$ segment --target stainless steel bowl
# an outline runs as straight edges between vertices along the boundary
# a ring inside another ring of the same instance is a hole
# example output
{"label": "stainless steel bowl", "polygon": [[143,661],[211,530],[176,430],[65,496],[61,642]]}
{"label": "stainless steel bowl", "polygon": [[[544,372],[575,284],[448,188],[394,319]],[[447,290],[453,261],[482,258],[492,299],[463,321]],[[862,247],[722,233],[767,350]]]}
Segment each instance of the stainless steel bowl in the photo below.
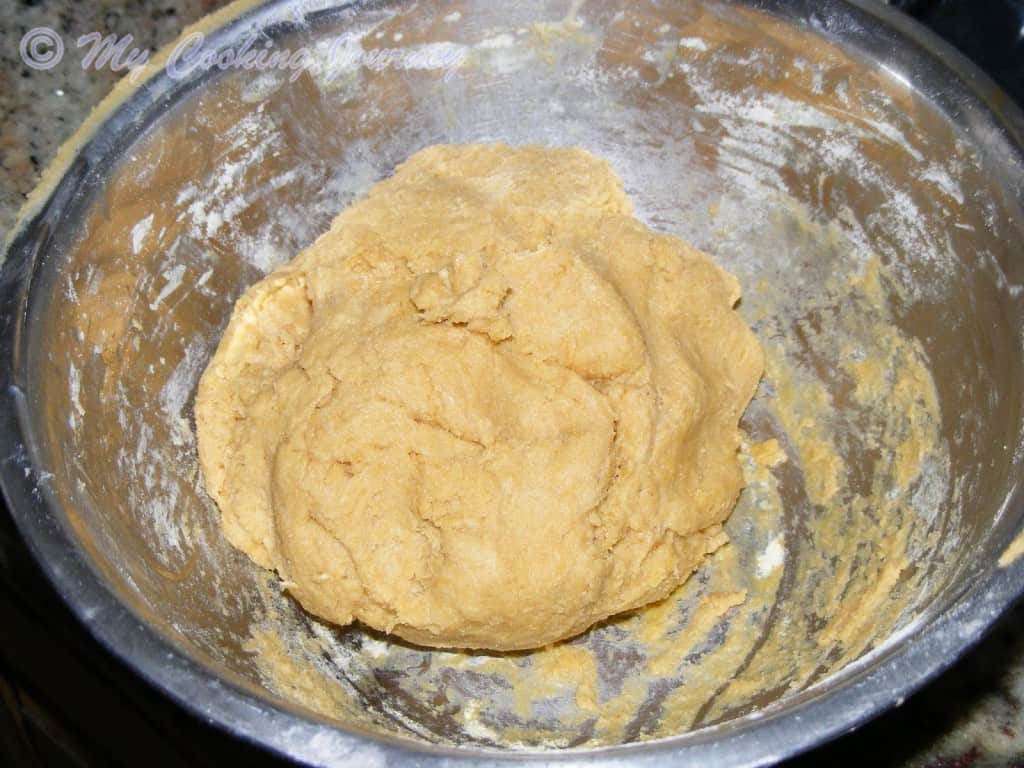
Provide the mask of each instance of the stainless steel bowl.
{"label": "stainless steel bowl", "polygon": [[[100,641],[170,696],[236,735],[312,764],[490,762],[524,754],[552,761],[756,765],[787,757],[849,730],[903,699],[972,645],[1024,589],[1020,492],[1022,375],[1024,119],[991,82],[940,40],[876,2],[544,2],[498,5],[467,0],[453,4],[278,2],[229,10],[204,31],[208,50],[290,50],[294,68],[261,73],[225,66],[156,68],[81,135],[81,146],[59,162],[12,236],[0,274],[3,486],[18,527],[63,597]],[[466,660],[389,641],[366,630],[323,627],[280,594],[279,585],[224,542],[197,470],[190,407],[196,381],[241,290],[323,231],[333,214],[419,147],[436,142],[498,141],[582,145],[611,160],[646,222],[710,249],[745,285],[744,311],[777,362],[744,422],[752,444],[777,438],[787,462],[749,468],[751,483],[730,523],[732,561],[710,563],[662,613],[656,640],[674,664],[655,674],[633,631],[650,617],[628,617],[598,628],[571,645],[595,658],[595,708],[588,710],[563,691],[529,688],[532,655]],[[680,643],[708,596],[727,581],[749,592],[711,615],[704,635]],[[633,679],[642,693],[626,723],[615,723],[607,708]],[[813,437],[828,445],[834,482],[814,483]],[[849,371],[876,361],[874,396]],[[912,447],[914,470],[900,480],[899,461]],[[737,693],[730,685],[757,667],[760,676]],[[495,693],[526,699],[519,711]]]}

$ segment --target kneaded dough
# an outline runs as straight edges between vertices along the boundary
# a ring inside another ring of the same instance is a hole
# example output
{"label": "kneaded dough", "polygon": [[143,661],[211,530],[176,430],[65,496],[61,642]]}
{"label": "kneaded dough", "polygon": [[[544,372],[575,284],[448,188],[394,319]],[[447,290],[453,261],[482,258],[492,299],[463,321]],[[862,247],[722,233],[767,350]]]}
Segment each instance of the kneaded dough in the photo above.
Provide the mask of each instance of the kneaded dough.
{"label": "kneaded dough", "polygon": [[195,407],[200,461],[208,491],[220,507],[226,538],[262,566],[275,569],[306,610],[342,626],[355,620],[423,645],[504,650],[533,648],[577,634],[603,618],[658,600],[682,583],[726,538],[722,527],[741,489],[737,425],[763,371],[761,346],[733,309],[740,296],[738,282],[703,253],[674,237],[653,233],[631,215],[631,205],[609,165],[580,149],[473,145],[432,147],[419,152],[338,217],[317,242],[248,290],[239,300],[215,356],[201,379]]}

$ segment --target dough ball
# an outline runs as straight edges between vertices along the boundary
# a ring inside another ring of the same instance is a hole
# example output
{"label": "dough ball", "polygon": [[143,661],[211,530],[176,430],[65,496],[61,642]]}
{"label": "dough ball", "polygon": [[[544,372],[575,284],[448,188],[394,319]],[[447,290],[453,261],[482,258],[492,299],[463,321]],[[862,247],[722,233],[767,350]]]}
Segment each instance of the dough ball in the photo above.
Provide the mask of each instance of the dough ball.
{"label": "dough ball", "polygon": [[741,490],[737,425],[762,373],[761,347],[733,309],[740,295],[736,280],[682,240],[653,233],[631,216],[631,206],[609,165],[580,149],[433,146],[416,154],[340,216],[317,242],[244,293],[200,385],[195,409],[201,466],[228,539],[260,565],[277,570],[304,608],[339,625],[357,621],[427,646],[508,650],[533,648],[577,634],[603,618],[664,598],[726,540],[721,527]]}

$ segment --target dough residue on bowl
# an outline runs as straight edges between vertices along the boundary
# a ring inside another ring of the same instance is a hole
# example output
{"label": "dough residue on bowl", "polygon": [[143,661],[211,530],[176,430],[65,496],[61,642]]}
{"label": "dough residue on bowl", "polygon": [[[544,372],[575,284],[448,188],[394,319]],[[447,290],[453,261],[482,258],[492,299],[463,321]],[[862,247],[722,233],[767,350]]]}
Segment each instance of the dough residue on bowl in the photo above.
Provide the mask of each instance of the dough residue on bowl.
{"label": "dough residue on bowl", "polygon": [[[795,200],[778,199],[778,227],[799,231],[797,253],[825,254],[833,274],[820,280],[821,292],[790,297],[786,283],[771,284],[745,276],[756,288],[743,302],[744,315],[763,337],[767,373],[744,418],[742,448],[745,486],[735,511],[724,527],[733,545],[718,549],[691,578],[665,600],[599,626],[580,637],[526,654],[483,654],[424,649],[359,628],[339,631],[314,621],[295,621],[275,579],[268,578],[263,593],[267,611],[246,642],[268,687],[327,716],[341,717],[355,701],[369,702],[361,717],[399,732],[444,743],[446,733],[465,734],[478,743],[515,749],[597,746],[647,740],[763,712],[763,698],[781,690],[793,697],[846,665],[869,664],[880,635],[905,631],[914,618],[905,600],[928,585],[927,553],[944,546],[933,520],[935,498],[945,493],[949,466],[938,431],[939,412],[934,383],[919,342],[895,327],[890,310],[894,279],[875,256],[863,263],[832,226],[812,222]],[[815,324],[801,323],[802,333],[780,332],[796,301]],[[867,478],[858,466],[860,454],[883,456]],[[801,524],[801,515],[816,519],[816,528]],[[849,594],[856,609],[843,609]]]}

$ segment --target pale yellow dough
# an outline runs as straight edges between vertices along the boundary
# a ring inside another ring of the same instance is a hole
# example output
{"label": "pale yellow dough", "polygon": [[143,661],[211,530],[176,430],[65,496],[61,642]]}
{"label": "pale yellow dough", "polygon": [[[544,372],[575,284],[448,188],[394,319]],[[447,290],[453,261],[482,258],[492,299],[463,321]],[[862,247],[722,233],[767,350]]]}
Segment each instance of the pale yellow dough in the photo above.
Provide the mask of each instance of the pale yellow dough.
{"label": "pale yellow dough", "polygon": [[475,145],[432,147],[419,152],[338,217],[314,244],[244,293],[199,388],[195,407],[200,459],[208,491],[219,505],[226,537],[259,564],[276,570],[306,610],[341,625],[355,620],[424,645],[505,650],[532,648],[577,634],[603,618],[661,599],[682,582],[726,539],[722,527],[741,489],[737,425],[762,373],[762,351],[733,308],[741,294],[736,280],[705,255],[675,237],[655,234],[631,216],[631,206],[609,165],[580,149]]}

